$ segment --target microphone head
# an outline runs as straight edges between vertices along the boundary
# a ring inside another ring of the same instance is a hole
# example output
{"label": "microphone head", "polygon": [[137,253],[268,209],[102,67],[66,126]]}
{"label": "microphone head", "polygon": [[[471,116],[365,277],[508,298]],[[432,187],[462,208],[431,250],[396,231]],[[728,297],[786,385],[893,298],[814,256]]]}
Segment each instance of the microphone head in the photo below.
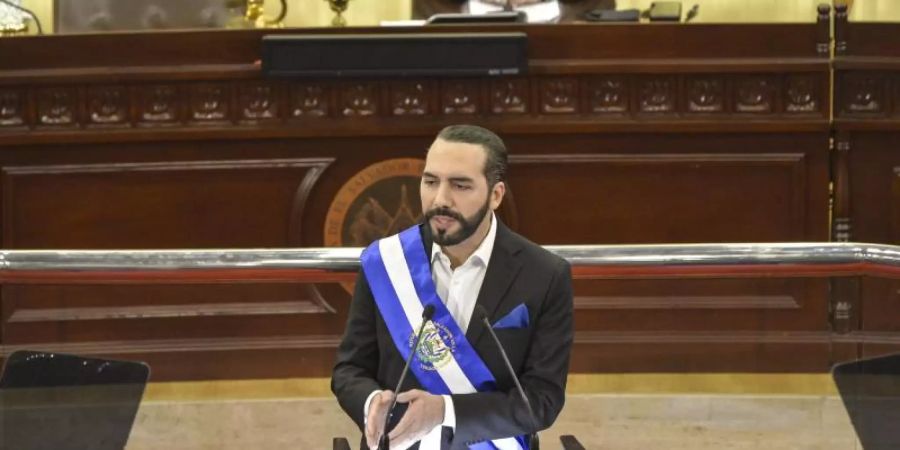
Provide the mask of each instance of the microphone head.
{"label": "microphone head", "polygon": [[435,311],[435,307],[430,304],[425,306],[422,317],[426,321],[431,320],[433,315]]}
{"label": "microphone head", "polygon": [[480,316],[481,320],[486,322],[489,323],[489,315],[485,308],[481,305],[480,304],[476,304],[475,306],[475,310],[478,314]]}

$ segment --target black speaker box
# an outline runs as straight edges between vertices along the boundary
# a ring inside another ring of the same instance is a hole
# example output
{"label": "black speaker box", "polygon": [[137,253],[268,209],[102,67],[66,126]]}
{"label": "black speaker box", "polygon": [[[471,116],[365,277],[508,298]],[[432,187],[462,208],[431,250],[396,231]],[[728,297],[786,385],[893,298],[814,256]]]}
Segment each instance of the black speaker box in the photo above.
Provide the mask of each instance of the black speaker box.
{"label": "black speaker box", "polygon": [[262,38],[262,70],[264,75],[274,77],[372,77],[437,76],[499,76],[520,75],[527,72],[527,37],[525,33],[447,33],[312,35],[270,35]]}

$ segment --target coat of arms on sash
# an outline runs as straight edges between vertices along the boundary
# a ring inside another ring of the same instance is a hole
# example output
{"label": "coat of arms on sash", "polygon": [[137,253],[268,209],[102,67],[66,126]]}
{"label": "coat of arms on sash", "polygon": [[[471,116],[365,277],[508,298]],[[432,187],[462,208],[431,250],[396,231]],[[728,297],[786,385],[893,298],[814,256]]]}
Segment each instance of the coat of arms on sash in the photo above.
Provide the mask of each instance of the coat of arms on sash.
{"label": "coat of arms on sash", "polygon": [[[450,331],[445,326],[431,320],[425,327],[420,345],[417,354],[416,360],[423,370],[437,370],[449,363],[456,349],[456,343]],[[409,347],[412,348],[415,344],[415,332],[409,338]]]}

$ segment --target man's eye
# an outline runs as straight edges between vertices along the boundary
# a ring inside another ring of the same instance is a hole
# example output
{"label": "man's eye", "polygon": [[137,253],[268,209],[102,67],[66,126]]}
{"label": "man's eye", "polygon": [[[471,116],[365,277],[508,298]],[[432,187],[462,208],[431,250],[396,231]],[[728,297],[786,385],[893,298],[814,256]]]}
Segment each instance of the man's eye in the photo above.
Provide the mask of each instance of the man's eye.
{"label": "man's eye", "polygon": [[459,190],[467,190],[471,189],[471,186],[459,184],[456,184],[454,187]]}
{"label": "man's eye", "polygon": [[434,180],[426,179],[422,181],[423,184],[427,186],[431,186],[435,184],[437,182]]}

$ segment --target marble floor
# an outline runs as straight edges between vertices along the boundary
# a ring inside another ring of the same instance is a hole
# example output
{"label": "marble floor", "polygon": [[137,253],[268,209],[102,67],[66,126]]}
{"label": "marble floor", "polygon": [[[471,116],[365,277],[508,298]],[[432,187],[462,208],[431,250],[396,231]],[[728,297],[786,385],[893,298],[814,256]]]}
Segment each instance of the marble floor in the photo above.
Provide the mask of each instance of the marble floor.
{"label": "marble floor", "polygon": [[[730,449],[805,450],[851,450],[860,448],[840,399],[833,395],[699,394],[621,394],[617,393],[575,394],[568,395],[566,407],[554,426],[541,434],[542,449],[560,449],[559,435],[574,434],[587,449],[631,450]],[[329,396],[319,396],[284,398],[251,398],[174,400],[159,396],[144,402],[140,408],[127,450],[227,449],[329,449],[333,436],[345,436],[355,443],[360,433]]]}

